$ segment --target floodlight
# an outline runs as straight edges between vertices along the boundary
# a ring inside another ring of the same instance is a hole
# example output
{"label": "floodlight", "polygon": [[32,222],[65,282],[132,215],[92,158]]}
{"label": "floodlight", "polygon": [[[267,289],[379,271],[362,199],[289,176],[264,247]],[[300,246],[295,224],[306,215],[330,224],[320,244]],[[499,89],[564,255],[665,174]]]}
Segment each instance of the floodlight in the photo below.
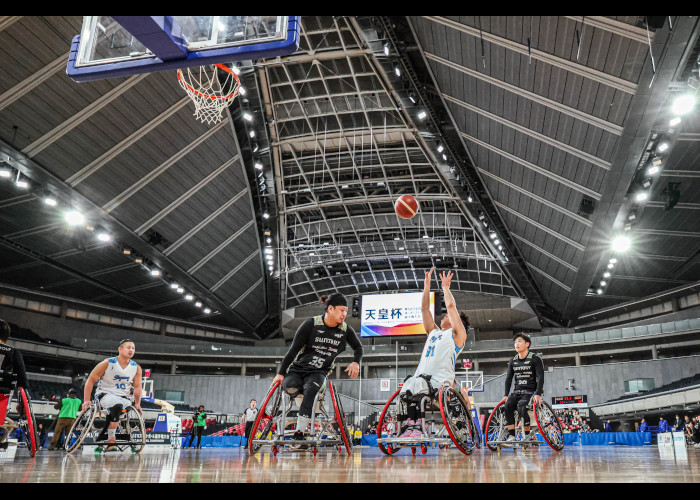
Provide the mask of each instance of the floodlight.
{"label": "floodlight", "polygon": [[691,94],[685,94],[675,99],[672,106],[672,113],[675,115],[682,115],[686,114],[692,110],[696,102],[695,97]]}
{"label": "floodlight", "polygon": [[84,216],[79,212],[72,210],[74,211],[69,211],[64,213],[64,217],[67,223],[75,226],[83,224],[85,220]]}

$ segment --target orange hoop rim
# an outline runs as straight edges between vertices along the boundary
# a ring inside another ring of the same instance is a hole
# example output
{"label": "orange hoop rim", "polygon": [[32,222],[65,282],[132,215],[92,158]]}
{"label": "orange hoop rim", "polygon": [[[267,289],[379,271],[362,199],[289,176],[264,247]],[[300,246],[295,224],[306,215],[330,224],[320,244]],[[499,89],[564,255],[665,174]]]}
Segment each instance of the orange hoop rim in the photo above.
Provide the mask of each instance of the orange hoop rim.
{"label": "orange hoop rim", "polygon": [[182,73],[182,69],[177,70],[178,79],[182,85],[186,87],[190,91],[198,96],[209,99],[214,100],[220,99],[223,100],[228,100],[234,98],[238,95],[240,84],[240,79],[231,69],[226,66],[222,64],[215,64],[211,66],[224,70],[234,77],[236,84],[235,88],[233,92],[225,96],[214,96],[207,94],[203,94],[196,90],[189,84],[184,80]]}

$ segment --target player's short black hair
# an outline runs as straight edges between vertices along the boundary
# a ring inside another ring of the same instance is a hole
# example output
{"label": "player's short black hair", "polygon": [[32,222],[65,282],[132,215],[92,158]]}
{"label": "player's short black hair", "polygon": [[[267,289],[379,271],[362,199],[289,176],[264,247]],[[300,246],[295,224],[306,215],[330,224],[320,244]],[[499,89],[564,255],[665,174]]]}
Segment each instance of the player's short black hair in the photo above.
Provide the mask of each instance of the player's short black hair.
{"label": "player's short black hair", "polygon": [[5,342],[10,338],[11,329],[9,324],[3,320],[1,318],[0,320],[0,341]]}
{"label": "player's short black hair", "polygon": [[124,344],[130,342],[134,343],[134,341],[130,339],[126,338],[128,339],[122,339],[119,343],[119,347],[120,347]]}
{"label": "player's short black hair", "polygon": [[470,322],[469,318],[467,314],[463,312],[460,312],[459,315],[465,329],[467,332],[470,326]]}
{"label": "player's short black hair", "polygon": [[531,339],[529,336],[522,332],[517,332],[513,337],[513,341],[514,341],[518,338],[522,338],[525,342],[529,343],[531,347],[532,343]]}

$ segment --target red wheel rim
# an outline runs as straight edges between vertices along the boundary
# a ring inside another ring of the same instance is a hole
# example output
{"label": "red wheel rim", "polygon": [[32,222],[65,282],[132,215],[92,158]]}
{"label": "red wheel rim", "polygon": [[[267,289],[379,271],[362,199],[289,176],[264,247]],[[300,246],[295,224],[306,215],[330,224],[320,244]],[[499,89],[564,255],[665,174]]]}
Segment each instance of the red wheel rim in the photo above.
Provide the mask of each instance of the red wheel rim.
{"label": "red wheel rim", "polygon": [[332,383],[329,380],[329,388],[331,397],[333,404],[335,415],[335,419],[337,424],[338,424],[341,435],[347,451],[350,456],[352,454],[351,447],[347,439],[347,430],[342,420],[342,416],[336,402],[336,392]]}
{"label": "red wheel rim", "polygon": [[257,417],[249,435],[248,449],[251,454],[254,453],[253,448],[253,441],[258,427],[263,416],[265,412],[266,407],[270,399],[282,382],[276,381],[270,389],[262,406],[261,407]]}
{"label": "red wheel rim", "polygon": [[[444,399],[443,394],[445,391],[450,389],[447,387],[443,387],[439,393],[439,403],[441,415],[445,426],[451,439],[456,446],[463,454],[467,455],[471,455],[474,451],[469,452],[464,449],[454,436],[452,432],[444,411],[444,407],[443,403]],[[468,416],[471,418],[471,415]]]}
{"label": "red wheel rim", "polygon": [[31,457],[35,457],[37,449],[36,440],[33,417],[29,403],[29,398],[28,398],[24,388],[20,386],[19,390],[21,399],[22,399],[25,413],[25,417],[27,418],[27,424],[30,440],[31,445],[30,450]]}
{"label": "red wheel rim", "polygon": [[491,447],[488,444],[488,431],[490,426],[491,420],[496,413],[497,409],[504,403],[499,403],[492,411],[487,422],[486,426],[484,430],[484,443],[491,451]]}
{"label": "red wheel rim", "polygon": [[[401,389],[398,389],[391,397],[386,404],[381,414],[377,427],[377,439],[381,438],[381,430],[383,426],[383,421],[386,413],[391,404],[396,397],[400,393]],[[392,453],[390,445],[387,449],[383,444],[378,442],[378,446],[383,453],[391,455]]]}
{"label": "red wheel rim", "polygon": [[[559,452],[563,450],[563,429],[562,432],[562,448],[557,448],[550,442],[540,424],[539,418],[537,412],[537,405],[533,404],[537,425],[543,438],[548,445],[555,451]],[[560,425],[555,414],[555,418],[558,426]],[[546,404],[543,400],[542,404]]]}

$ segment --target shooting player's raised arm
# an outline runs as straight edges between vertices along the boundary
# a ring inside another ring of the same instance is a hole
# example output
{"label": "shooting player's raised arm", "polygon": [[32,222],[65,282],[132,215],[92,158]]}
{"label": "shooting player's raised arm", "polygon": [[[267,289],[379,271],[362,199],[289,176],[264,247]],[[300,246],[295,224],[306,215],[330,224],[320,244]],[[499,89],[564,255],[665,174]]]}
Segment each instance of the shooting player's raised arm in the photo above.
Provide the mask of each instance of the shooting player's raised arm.
{"label": "shooting player's raised arm", "polygon": [[430,311],[430,293],[432,273],[434,272],[434,268],[429,269],[425,274],[424,290],[422,297],[421,308],[423,325],[427,334],[437,328],[436,327],[435,321]]}

